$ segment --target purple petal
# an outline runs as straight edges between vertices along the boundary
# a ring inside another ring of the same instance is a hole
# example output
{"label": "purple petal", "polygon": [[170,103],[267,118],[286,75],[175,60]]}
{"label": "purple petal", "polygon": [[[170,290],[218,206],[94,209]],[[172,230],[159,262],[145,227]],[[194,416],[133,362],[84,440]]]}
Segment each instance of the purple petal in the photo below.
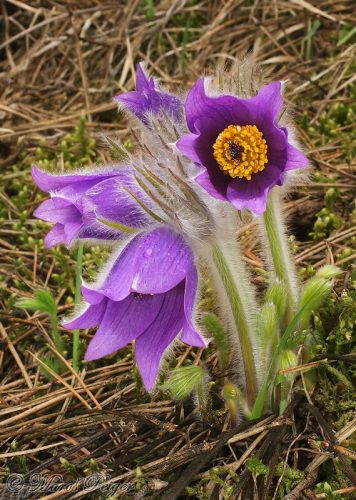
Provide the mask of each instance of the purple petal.
{"label": "purple petal", "polygon": [[281,112],[283,104],[283,100],[281,92],[281,81],[275,81],[261,88],[256,96],[247,100],[249,106],[253,105],[251,112],[253,115],[253,123],[257,125],[258,128],[263,129],[264,125],[268,125],[276,120]]}
{"label": "purple petal", "polygon": [[81,289],[82,294],[85,300],[89,303],[93,305],[100,304],[98,303],[102,302],[105,297],[104,295],[99,292],[97,292],[85,286],[82,286]]}
{"label": "purple petal", "polygon": [[154,79],[146,76],[141,66],[139,64],[137,70],[136,90],[119,95],[115,97],[116,101],[120,102],[124,105],[148,127],[150,126],[149,113],[156,115],[163,111],[175,121],[180,121],[182,117],[182,112],[183,106],[181,101],[175,96],[159,89]]}
{"label": "purple petal", "polygon": [[37,166],[32,166],[32,175],[33,179],[40,189],[46,192],[55,191],[64,188],[73,184],[81,183],[73,189],[78,189],[83,193],[82,183],[87,181],[93,184],[114,176],[119,175],[121,169],[104,170],[99,172],[95,171],[89,173],[81,174],[80,172],[73,174],[64,174],[56,175],[40,170]]}
{"label": "purple petal", "polygon": [[45,239],[45,245],[47,249],[62,242],[69,246],[77,236],[83,225],[81,213],[78,210],[71,202],[58,197],[54,197],[44,201],[34,212],[35,217],[39,218],[48,222],[57,223],[47,235]]}
{"label": "purple petal", "polygon": [[181,236],[167,228],[161,227],[150,232],[138,235],[131,240],[118,257],[98,291],[113,300],[122,300],[132,291],[145,294],[156,294],[165,292],[174,287],[183,280],[192,261],[192,252]]}
{"label": "purple petal", "polygon": [[193,327],[193,322],[192,320],[193,316],[193,312],[195,308],[197,296],[198,282],[198,273],[195,264],[192,262],[188,269],[187,269],[185,281],[184,302],[184,311],[187,322]]}
{"label": "purple petal", "polygon": [[145,125],[149,125],[149,121],[145,115],[145,112],[149,110],[150,106],[147,102],[147,97],[142,96],[141,92],[135,91],[132,91],[125,93],[115,97],[114,99],[119,102],[123,104],[129,111],[142,121]]}
{"label": "purple petal", "polygon": [[158,315],[164,301],[164,295],[147,296],[132,294],[122,301],[117,302],[108,300],[106,309],[99,328],[90,343],[86,352],[85,358],[87,361],[98,359],[113,353],[122,348],[142,334],[148,328]]}
{"label": "purple petal", "polygon": [[210,120],[209,129],[214,128],[215,136],[230,124],[241,125],[255,124],[259,128],[263,129],[264,124],[268,125],[277,118],[281,110],[283,102],[281,94],[281,82],[274,82],[262,88],[256,96],[252,98],[243,99],[229,95],[217,96],[219,97],[208,96],[205,92],[204,77],[196,82],[188,94],[185,105],[187,122],[189,129],[193,132],[198,132],[196,125],[197,120],[201,120],[203,124],[203,128],[207,129],[205,121]]}
{"label": "purple petal", "polygon": [[288,144],[287,147],[287,159],[285,167],[285,171],[307,167],[309,163],[309,161],[307,157],[300,151],[296,148],[290,144]]}
{"label": "purple petal", "polygon": [[148,78],[145,73],[142,64],[143,63],[139,63],[136,68],[136,90],[139,92],[149,92],[153,90],[155,86],[153,77]]}
{"label": "purple petal", "polygon": [[255,215],[259,215],[264,212],[266,208],[267,196],[270,188],[279,183],[281,174],[280,170],[276,167],[268,164],[265,170],[254,175],[251,181],[244,179],[236,179],[231,182],[227,190],[227,199],[239,210],[246,208],[252,211]]}
{"label": "purple petal", "polygon": [[177,141],[176,146],[182,154],[186,156],[196,163],[200,165],[201,163],[201,151],[198,150],[199,146],[197,143],[197,136],[193,134],[185,134]]}
{"label": "purple petal", "polygon": [[185,322],[181,339],[184,342],[193,346],[200,347],[206,347],[206,342],[196,330],[193,321],[194,312],[196,307],[198,284],[198,273],[195,265],[192,261],[190,268],[187,270],[185,282],[184,299],[184,306]]}
{"label": "purple petal", "polygon": [[199,333],[194,329],[186,322],[185,322],[183,327],[183,331],[181,336],[181,340],[185,343],[195,347],[200,347],[205,348],[207,345],[207,343]]}
{"label": "purple petal", "polygon": [[96,327],[101,322],[106,309],[107,303],[107,298],[96,305],[90,305],[78,316],[67,322],[64,322],[63,325],[69,330],[80,329],[84,329]]}
{"label": "purple petal", "polygon": [[34,212],[34,216],[45,221],[54,223],[58,222],[59,223],[64,224],[68,222],[81,222],[81,214],[78,210],[72,203],[67,200],[62,199],[57,197],[52,198],[44,201]]}
{"label": "purple petal", "polygon": [[61,224],[55,224],[55,226],[49,231],[44,240],[45,249],[46,248],[50,248],[58,244],[63,243],[66,241],[66,236],[64,230],[64,226]]}
{"label": "purple petal", "polygon": [[82,222],[78,222],[76,223],[66,223],[64,226],[64,230],[66,237],[66,245],[68,248],[77,237],[79,238],[79,234],[83,226]]}
{"label": "purple petal", "polygon": [[77,235],[77,239],[86,240],[94,240],[111,242],[114,241],[125,241],[128,237],[128,233],[118,231],[117,229],[113,229],[109,227],[97,222],[96,219],[92,220],[83,215],[83,223]]}
{"label": "purple petal", "polygon": [[[219,168],[213,156],[213,144],[219,132],[214,131],[211,137],[206,136],[211,133],[207,128],[206,133],[199,135],[191,134],[185,135],[177,141],[177,147],[184,155],[188,157],[197,164],[205,167],[207,170],[199,174],[196,178],[197,183],[209,192],[210,195],[218,199],[226,200],[226,190],[230,180],[228,176],[223,174]],[[196,124],[196,128],[204,130],[202,122],[199,118]]]}
{"label": "purple petal", "polygon": [[[134,228],[140,227],[152,221],[135,200],[125,189],[126,185],[124,185],[121,180],[117,178],[104,181],[96,185],[86,192],[83,198],[83,209],[86,217],[90,217],[91,214],[95,221],[97,218],[125,225]],[[142,195],[137,186],[129,186],[130,190],[142,200]]]}
{"label": "purple petal", "polygon": [[160,310],[156,318],[143,334],[138,337],[135,344],[135,353],[137,365],[141,375],[144,385],[149,392],[154,385],[158,373],[160,362],[164,352],[176,337],[182,328],[184,323],[184,310],[183,303],[184,283],[181,283],[173,289],[165,293],[163,302]]}
{"label": "purple petal", "polygon": [[229,184],[231,180],[228,176],[225,176],[226,179],[224,183],[221,182],[220,176],[216,175],[217,176],[211,176],[208,171],[204,171],[199,175],[195,178],[195,181],[209,193],[213,197],[221,200],[226,201],[226,191]]}
{"label": "purple petal", "polygon": [[[253,123],[251,114],[247,103],[248,99],[240,99],[233,96],[227,95],[216,97],[207,96],[205,92],[204,77],[196,82],[188,94],[185,105],[187,124],[191,132],[198,132],[205,129],[204,133],[208,129],[209,135],[213,133],[215,137],[230,124],[244,125]],[[199,129],[197,127],[198,119],[200,124]],[[205,125],[208,120],[208,126]]]}

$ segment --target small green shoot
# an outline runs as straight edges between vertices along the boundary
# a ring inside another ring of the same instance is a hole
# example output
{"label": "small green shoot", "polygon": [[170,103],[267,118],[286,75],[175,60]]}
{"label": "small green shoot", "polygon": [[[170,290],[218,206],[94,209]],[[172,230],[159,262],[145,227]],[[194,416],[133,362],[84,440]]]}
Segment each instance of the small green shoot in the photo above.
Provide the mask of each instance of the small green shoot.
{"label": "small green shoot", "polygon": [[57,308],[55,300],[51,292],[44,290],[38,290],[33,298],[29,297],[20,299],[14,304],[19,308],[32,310],[37,311],[45,312],[50,316],[52,328],[52,334],[55,345],[59,353],[63,355],[64,348],[63,347],[63,343],[58,331],[57,312]]}
{"label": "small green shoot", "polygon": [[194,365],[192,366],[186,366],[177,368],[173,371],[168,379],[164,384],[165,388],[169,390],[174,398],[178,400],[184,399],[190,395],[193,391],[197,389],[199,385],[205,382],[206,376],[204,369],[199,366]]}
{"label": "small green shoot", "polygon": [[207,383],[209,378],[207,372],[200,366],[193,365],[191,366],[186,366],[177,368],[173,370],[168,379],[162,387],[170,392],[174,399],[178,400],[182,400],[189,396],[190,394],[195,393],[198,405],[198,409],[201,413],[203,415],[207,416],[210,405],[210,401],[208,385]]}
{"label": "small green shoot", "polygon": [[221,368],[225,371],[228,367],[228,355],[229,351],[227,337],[224,327],[221,322],[219,318],[213,313],[207,313],[203,319],[203,323],[205,327],[208,332],[213,338],[218,348],[220,359]]}

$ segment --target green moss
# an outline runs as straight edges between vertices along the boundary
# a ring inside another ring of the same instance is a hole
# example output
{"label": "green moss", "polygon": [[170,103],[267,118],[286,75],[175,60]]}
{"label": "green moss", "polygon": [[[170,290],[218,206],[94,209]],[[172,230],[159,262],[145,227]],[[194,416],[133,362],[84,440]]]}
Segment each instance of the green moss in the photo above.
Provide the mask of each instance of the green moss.
{"label": "green moss", "polygon": [[[356,131],[354,125],[356,117],[356,103],[355,99],[356,93],[356,83],[351,83],[348,90],[350,99],[349,102],[335,102],[326,108],[320,115],[316,121],[312,124],[307,112],[304,113],[300,121],[301,127],[306,131],[308,135],[321,145],[327,145],[332,141],[337,140],[340,144],[340,151],[342,152],[343,160],[349,163],[355,157],[356,151]],[[352,65],[349,69],[351,75],[355,69]]]}

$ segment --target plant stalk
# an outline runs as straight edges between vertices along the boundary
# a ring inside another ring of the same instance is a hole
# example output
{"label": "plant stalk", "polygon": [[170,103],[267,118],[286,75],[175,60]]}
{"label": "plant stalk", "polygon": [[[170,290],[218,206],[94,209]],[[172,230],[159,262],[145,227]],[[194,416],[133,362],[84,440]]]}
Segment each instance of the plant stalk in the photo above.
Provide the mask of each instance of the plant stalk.
{"label": "plant stalk", "polygon": [[[81,285],[82,271],[83,249],[83,244],[79,242],[78,253],[77,251],[76,271],[75,294],[75,306],[79,306],[81,299]],[[73,331],[73,351],[72,356],[73,366],[74,370],[78,371],[79,365],[79,347],[80,333],[79,329]]]}
{"label": "plant stalk", "polygon": [[287,292],[285,318],[284,319],[284,326],[288,325],[292,320],[296,312],[298,298],[296,284],[297,284],[296,269],[290,254],[288,241],[284,230],[284,226],[282,210],[280,203],[281,196],[279,190],[275,189],[270,192],[267,204],[267,208],[263,216],[264,226],[268,241],[270,254],[273,264],[276,276],[284,283]]}
{"label": "plant stalk", "polygon": [[[250,317],[251,309],[249,302],[249,294],[245,286],[241,286],[242,281],[239,276],[235,276],[229,264],[229,257],[225,249],[217,244],[212,246],[212,272],[216,271],[215,279],[220,281],[216,290],[222,289],[224,295],[220,297],[221,305],[226,311],[229,308],[238,338],[238,343],[240,346],[245,378],[247,400],[249,408],[251,409],[257,396],[258,388],[256,370],[256,360],[254,354],[252,341],[254,333],[254,328]],[[238,263],[242,273],[244,267],[242,261]],[[235,251],[235,262],[238,250],[235,243],[234,247]]]}

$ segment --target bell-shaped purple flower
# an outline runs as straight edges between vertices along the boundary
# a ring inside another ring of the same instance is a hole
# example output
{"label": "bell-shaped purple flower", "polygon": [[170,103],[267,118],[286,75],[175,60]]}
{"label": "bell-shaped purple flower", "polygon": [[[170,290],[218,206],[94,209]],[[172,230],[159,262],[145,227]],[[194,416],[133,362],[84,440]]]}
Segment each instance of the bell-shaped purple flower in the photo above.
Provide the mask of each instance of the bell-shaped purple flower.
{"label": "bell-shaped purple flower", "polygon": [[162,112],[175,121],[181,121],[183,112],[183,105],[180,99],[175,96],[160,89],[153,77],[147,77],[141,65],[137,64],[137,69],[136,90],[121,94],[115,97],[116,101],[122,104],[148,127],[150,127],[149,114],[157,115]]}
{"label": "bell-shaped purple flower", "polygon": [[137,365],[147,390],[151,390],[156,380],[161,360],[164,353],[182,331],[181,340],[193,346],[205,347],[206,343],[194,326],[192,317],[197,295],[197,273],[191,250],[180,235],[165,227],[161,227],[148,232],[138,234],[128,243],[110,265],[100,283],[93,288],[83,287],[82,292],[88,306],[79,316],[64,324],[68,329],[99,327],[89,345],[85,359],[94,360],[113,353],[135,340],[135,353]]}
{"label": "bell-shaped purple flower", "polygon": [[[51,198],[41,203],[34,213],[35,217],[54,224],[54,227],[50,230],[45,239],[45,246],[49,248],[60,243],[70,246],[75,239],[116,239],[120,237],[120,233],[113,231],[108,227],[98,222],[92,206],[86,198],[87,192],[95,196],[95,190],[101,183],[110,179],[117,182],[117,197],[120,197],[120,181],[127,181],[131,174],[124,168],[115,168],[99,171],[84,173],[53,175],[43,171],[34,166],[32,170],[32,176],[37,185],[44,191],[51,193]],[[123,199],[116,220],[122,224],[137,227],[141,220],[139,208],[136,202],[122,195]]]}
{"label": "bell-shaped purple flower", "polygon": [[257,215],[265,211],[268,192],[276,185],[280,185],[284,183],[286,173],[291,170],[306,167],[308,163],[307,158],[291,144],[287,128],[279,127],[277,120],[281,112],[283,103],[281,92],[281,82],[274,82],[262,88],[256,96],[251,98],[240,98],[230,95],[214,97],[206,94],[204,80],[200,78],[187,95],[185,106],[187,124],[191,133],[184,136],[176,142],[178,149],[203,169],[195,180],[213,197],[230,202],[239,210],[247,208]]}

